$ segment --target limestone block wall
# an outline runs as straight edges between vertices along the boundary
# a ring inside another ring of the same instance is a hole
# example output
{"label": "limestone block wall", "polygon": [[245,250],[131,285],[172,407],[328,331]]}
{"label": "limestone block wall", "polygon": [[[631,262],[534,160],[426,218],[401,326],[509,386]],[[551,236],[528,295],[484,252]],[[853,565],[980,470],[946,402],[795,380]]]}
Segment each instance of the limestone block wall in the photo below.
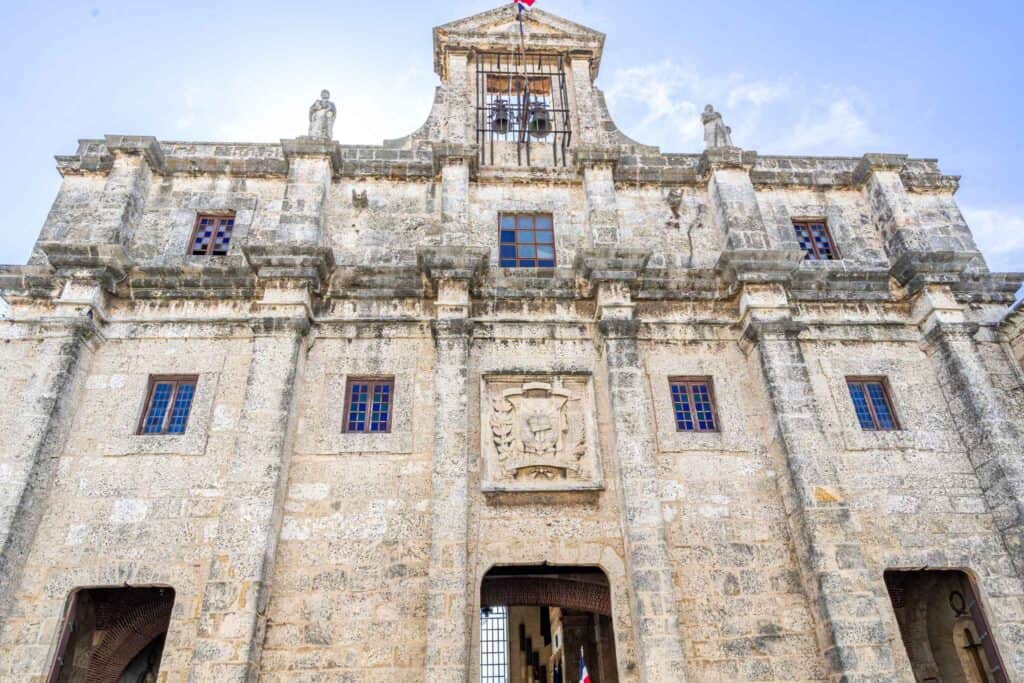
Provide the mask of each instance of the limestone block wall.
{"label": "limestone block wall", "polygon": [[[617,466],[611,454],[612,439],[606,384],[594,342],[592,325],[582,320],[564,320],[560,323],[523,325],[495,324],[483,327],[472,346],[469,379],[471,415],[470,448],[471,453],[469,550],[472,615],[478,614],[481,582],[489,570],[497,566],[532,565],[596,566],[602,569],[609,579],[614,615],[614,625],[620,681],[639,681],[637,653],[629,597],[632,589],[627,579],[621,528]],[[489,425],[481,423],[479,406],[481,381],[486,375],[508,373],[524,376],[583,375],[593,381],[605,487],[601,494],[569,493],[518,499],[511,497],[487,498],[481,491],[480,443],[490,432]],[[479,638],[479,620],[473,616],[474,637]],[[475,651],[471,671],[479,671],[478,655]]]}
{"label": "limestone block wall", "polygon": [[[652,249],[651,266],[657,268],[704,268],[713,267],[724,245],[725,238],[708,214],[706,191],[697,188],[683,187],[663,187],[647,185],[632,185],[620,182],[616,186],[616,195],[620,225],[619,235],[620,243],[635,248]],[[679,193],[677,215],[673,210],[672,192]]]}
{"label": "limestone block wall", "polygon": [[[361,180],[347,179],[332,184],[328,197],[325,242],[334,249],[336,262],[343,265],[361,266],[370,263],[381,265],[414,265],[416,261],[416,247],[440,244],[441,239],[440,222],[441,207],[438,183],[425,181],[407,182],[374,179]],[[352,194],[366,194],[365,207]]]}
{"label": "limestone block wall", "polygon": [[[856,516],[867,568],[876,580],[878,606],[898,661],[906,657],[889,599],[880,580],[886,569],[952,568],[965,570],[976,579],[984,602],[1000,625],[994,627],[1005,643],[1004,657],[1016,671],[1024,664],[1024,652],[1012,644],[1024,618],[1024,588],[988,509],[979,481],[956,429],[951,411],[963,408],[945,401],[932,363],[913,336],[904,343],[877,339],[868,341],[818,341],[804,345],[818,404],[820,404],[829,441],[822,456],[835,458],[843,489]],[[845,384],[845,376],[887,376],[902,430],[894,432],[871,432],[860,430]]]}
{"label": "limestone block wall", "polygon": [[[424,667],[427,560],[430,537],[430,464],[433,440],[433,345],[428,327],[421,324],[381,324],[371,325],[336,324],[318,331],[306,364],[297,428],[270,602],[261,681],[314,681],[329,677],[378,683],[419,678]],[[392,431],[387,434],[343,434],[346,379],[352,376],[394,377]]]}
{"label": "limestone block wall", "polygon": [[247,178],[233,178],[229,176],[170,176],[152,184],[140,225],[130,245],[130,254],[139,261],[168,266],[203,263],[199,258],[189,256],[191,246],[189,242],[198,213],[232,212],[236,215],[229,254],[241,258],[240,246],[248,242],[264,241],[274,234],[280,216],[284,187],[283,181],[275,179]]}
{"label": "limestone block wall", "polygon": [[[672,339],[654,338],[644,344],[647,390],[656,425],[662,509],[667,528],[690,680],[761,680],[798,681],[825,680],[825,673],[818,658],[811,616],[797,576],[797,567],[775,478],[782,474],[771,456],[772,426],[759,369],[723,332],[705,328],[694,334],[683,328],[673,328]],[[675,426],[668,378],[677,376],[712,377],[720,424],[720,433],[679,433]]]}
{"label": "limestone block wall", "polygon": [[[172,586],[177,594],[163,665],[171,680],[184,680],[189,670],[200,598],[223,495],[219,476],[236,437],[236,423],[248,365],[248,342],[231,331],[157,327],[146,334],[113,333],[95,356],[71,422],[68,440],[57,464],[57,475],[46,498],[43,517],[15,593],[9,599],[14,608],[0,634],[0,680],[28,680],[47,669],[59,634],[62,612],[73,588],[131,584]],[[150,374],[199,374],[199,383],[188,430],[182,437],[139,437],[135,434]]]}
{"label": "limestone block wall", "polygon": [[768,189],[757,192],[758,203],[773,236],[780,243],[786,239],[792,239],[793,230],[792,221],[802,219],[826,219],[829,231],[843,260],[837,262],[813,265],[848,269],[888,267],[888,261],[881,235],[869,219],[870,206],[867,197],[859,190],[830,190],[795,189],[791,190]]}

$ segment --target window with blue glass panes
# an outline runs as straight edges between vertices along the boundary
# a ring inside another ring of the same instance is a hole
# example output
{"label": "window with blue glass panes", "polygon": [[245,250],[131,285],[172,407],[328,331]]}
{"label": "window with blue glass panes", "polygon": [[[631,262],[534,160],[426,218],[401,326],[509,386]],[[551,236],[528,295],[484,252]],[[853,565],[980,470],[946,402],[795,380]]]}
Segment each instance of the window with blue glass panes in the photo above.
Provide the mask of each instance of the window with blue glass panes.
{"label": "window with blue glass panes", "polygon": [[554,268],[556,263],[553,217],[548,214],[500,214],[500,233],[499,256],[500,268]]}
{"label": "window with blue glass panes", "polygon": [[228,254],[235,221],[234,215],[219,215],[199,214],[197,218],[190,245],[190,254],[194,256],[222,256]]}
{"label": "window with blue glass panes", "polygon": [[185,377],[171,376],[157,377],[150,378],[149,388],[145,410],[141,420],[138,432],[143,435],[180,435],[185,433],[196,389],[197,378],[193,376]]}
{"label": "window with blue glass panes", "polygon": [[805,252],[807,260],[835,260],[839,258],[839,254],[825,221],[795,221],[793,225],[799,245]]}
{"label": "window with blue glass panes", "polygon": [[394,381],[390,378],[349,378],[346,389],[346,398],[344,432],[351,433],[386,433],[391,431],[391,424],[394,388]]}
{"label": "window with blue glass panes", "polygon": [[671,378],[670,385],[674,416],[678,432],[719,432],[719,422],[715,405],[713,388],[711,378]]}
{"label": "window with blue glass panes", "polygon": [[847,383],[853,406],[861,428],[870,431],[892,431],[899,430],[900,426],[895,412],[886,380],[882,378],[848,378]]}

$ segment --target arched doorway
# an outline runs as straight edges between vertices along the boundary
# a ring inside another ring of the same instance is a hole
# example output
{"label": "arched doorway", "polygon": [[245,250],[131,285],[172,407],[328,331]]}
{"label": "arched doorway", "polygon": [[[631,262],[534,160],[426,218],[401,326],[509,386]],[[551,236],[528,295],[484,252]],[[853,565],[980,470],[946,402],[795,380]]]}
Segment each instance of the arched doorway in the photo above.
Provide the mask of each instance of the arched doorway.
{"label": "arched doorway", "polygon": [[589,567],[526,566],[494,568],[484,577],[481,588],[480,647],[481,683],[576,683],[584,661],[592,683],[618,683],[618,677],[609,583],[607,577],[600,569]]}
{"label": "arched doorway", "polygon": [[917,571],[887,571],[885,579],[909,659],[918,680],[948,683],[1008,683],[1009,679],[1005,670],[982,604],[971,578],[962,571],[921,570]]}
{"label": "arched doorway", "polygon": [[83,589],[74,591],[69,600],[54,662],[47,683],[149,683],[156,680],[174,601],[174,590],[169,588],[142,588],[125,587]]}

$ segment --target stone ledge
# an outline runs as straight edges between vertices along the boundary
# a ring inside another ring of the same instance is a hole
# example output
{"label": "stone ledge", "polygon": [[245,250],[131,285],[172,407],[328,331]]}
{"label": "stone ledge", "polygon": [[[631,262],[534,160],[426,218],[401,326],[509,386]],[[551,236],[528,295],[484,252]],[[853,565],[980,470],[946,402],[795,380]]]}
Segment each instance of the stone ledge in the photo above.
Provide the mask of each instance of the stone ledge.
{"label": "stone ledge", "polygon": [[579,277],[589,285],[585,289],[592,290],[597,283],[615,282],[627,284],[632,288],[637,287],[645,271],[651,255],[649,250],[632,249],[615,247],[604,247],[592,249],[581,250],[577,256],[574,266]]}
{"label": "stone ledge", "polygon": [[123,246],[116,244],[99,244],[56,242],[40,242],[37,246],[46,256],[51,265],[60,277],[79,279],[95,280],[110,292],[114,291],[118,283],[125,279],[132,263]]}
{"label": "stone ledge", "polygon": [[489,264],[490,250],[486,248],[474,247],[445,246],[441,247],[422,247],[417,250],[417,260],[420,270],[427,279],[433,282],[440,280],[463,280],[473,282],[477,281],[486,271]]}
{"label": "stone ledge", "polygon": [[127,155],[139,155],[143,156],[150,168],[158,173],[163,173],[165,166],[165,157],[159,141],[155,137],[149,136],[105,135],[105,145],[108,152],[115,154],[119,153]]}
{"label": "stone ledge", "polygon": [[249,264],[260,280],[297,280],[310,284],[315,291],[320,291],[323,285],[329,281],[335,264],[332,251],[328,248],[309,245],[251,245],[241,248]]}
{"label": "stone ledge", "polygon": [[303,136],[298,138],[281,140],[281,146],[286,160],[290,166],[294,158],[328,158],[331,164],[332,175],[340,173],[343,165],[341,154],[337,143],[331,140]]}
{"label": "stone ledge", "polygon": [[723,251],[716,266],[717,270],[726,282],[761,283],[789,282],[793,274],[805,260],[806,254],[800,249],[785,250],[735,249]]}

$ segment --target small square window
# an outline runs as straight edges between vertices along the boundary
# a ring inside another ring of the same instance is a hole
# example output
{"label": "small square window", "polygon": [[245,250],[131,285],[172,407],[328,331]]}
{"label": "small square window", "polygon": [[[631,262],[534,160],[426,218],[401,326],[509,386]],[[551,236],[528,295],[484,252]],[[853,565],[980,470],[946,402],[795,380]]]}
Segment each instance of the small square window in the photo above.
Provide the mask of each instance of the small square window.
{"label": "small square window", "polygon": [[198,378],[194,376],[154,376],[150,378],[145,409],[140,421],[138,435],[180,435],[185,433],[195,393]]}
{"label": "small square window", "polygon": [[673,405],[673,411],[678,432],[720,432],[712,382],[710,377],[690,378],[683,378],[670,378],[670,386]]}
{"label": "small square window", "polygon": [[840,257],[825,221],[794,221],[793,225],[800,247],[805,251],[807,260],[835,260]]}
{"label": "small square window", "polygon": [[848,388],[858,420],[862,429],[872,431],[895,431],[901,429],[894,409],[887,381],[883,378],[847,378]]}
{"label": "small square window", "polygon": [[555,244],[552,215],[546,214],[501,214],[499,218],[500,234],[499,261],[502,268],[534,267],[543,268],[553,268],[556,264]]}
{"label": "small square window", "polygon": [[394,390],[394,378],[351,378],[347,381],[344,430],[345,433],[387,433],[391,431],[391,424]]}
{"label": "small square window", "polygon": [[228,254],[234,226],[235,218],[233,214],[226,215],[198,214],[196,224],[189,245],[189,254],[195,256],[222,256]]}

